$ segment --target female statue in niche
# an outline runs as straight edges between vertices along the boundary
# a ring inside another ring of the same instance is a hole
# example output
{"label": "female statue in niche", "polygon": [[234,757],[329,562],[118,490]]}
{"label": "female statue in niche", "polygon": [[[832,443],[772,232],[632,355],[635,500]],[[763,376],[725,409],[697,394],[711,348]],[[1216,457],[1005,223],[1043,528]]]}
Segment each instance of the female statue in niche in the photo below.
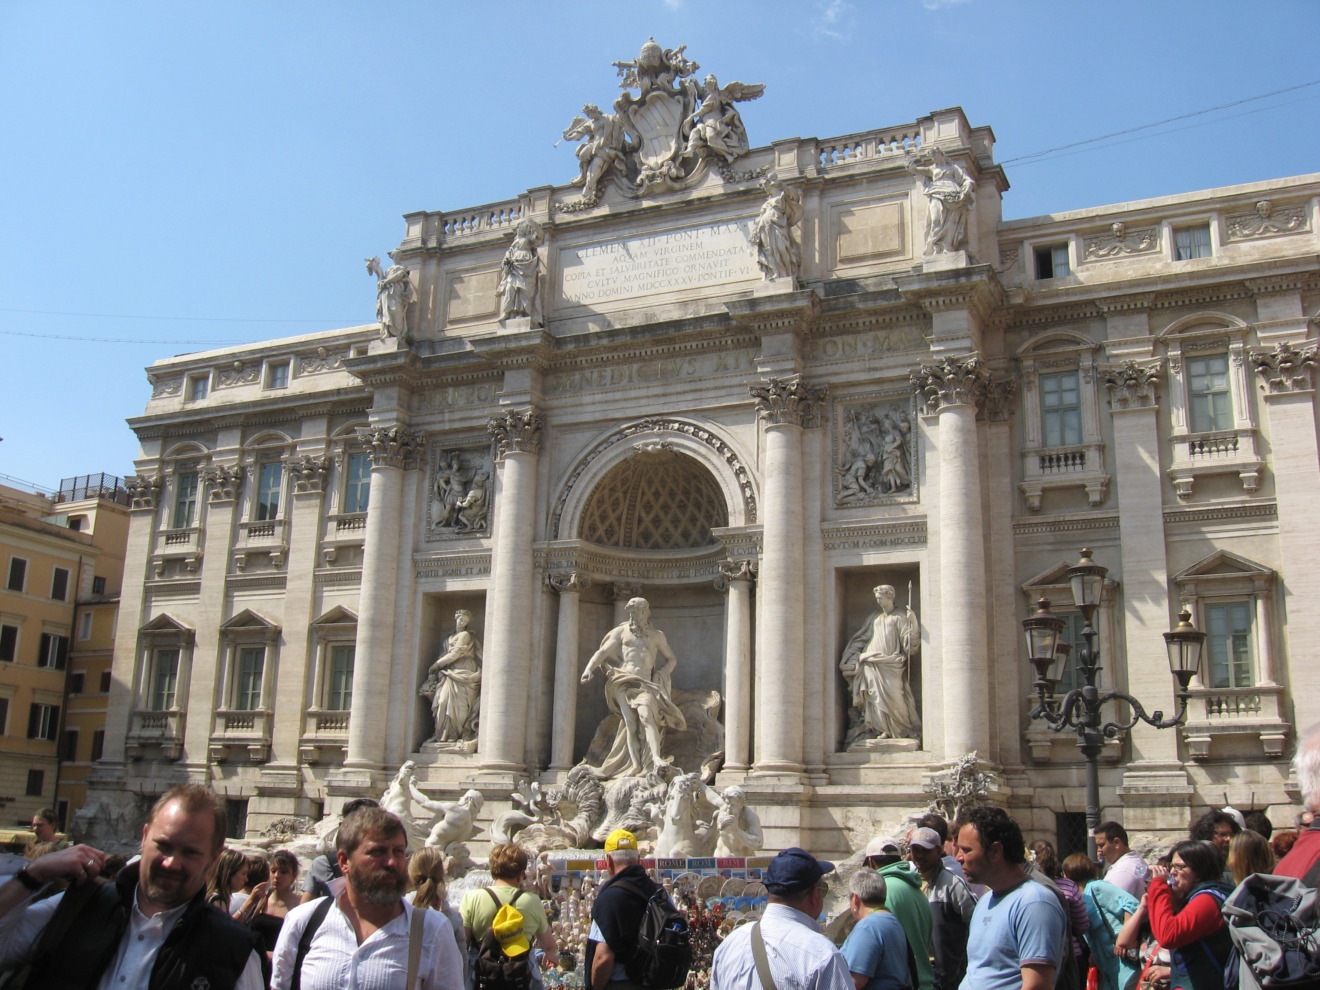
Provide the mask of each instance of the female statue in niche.
{"label": "female statue in niche", "polygon": [[880,585],[873,589],[880,611],[873,612],[847,645],[839,666],[849,684],[852,703],[862,714],[867,734],[882,739],[919,739],[921,730],[920,718],[909,682],[909,663],[920,642],[919,623],[909,604],[902,613],[895,610],[895,589],[889,585]]}
{"label": "female statue in niche", "polygon": [[482,644],[468,629],[472,616],[470,611],[461,608],[455,614],[456,632],[447,638],[445,652],[430,666],[427,683],[421,688],[424,696],[431,687],[435,728],[432,742],[460,742],[476,739],[479,708]]}

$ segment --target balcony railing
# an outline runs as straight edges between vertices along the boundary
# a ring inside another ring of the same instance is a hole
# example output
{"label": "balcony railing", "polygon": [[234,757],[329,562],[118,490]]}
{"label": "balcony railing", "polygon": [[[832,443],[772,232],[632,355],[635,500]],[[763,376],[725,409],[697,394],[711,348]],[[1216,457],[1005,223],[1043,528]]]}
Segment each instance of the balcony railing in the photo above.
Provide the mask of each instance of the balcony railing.
{"label": "balcony railing", "polygon": [[1171,439],[1172,455],[1169,474],[1179,498],[1190,497],[1196,476],[1225,473],[1237,473],[1246,493],[1254,493],[1259,487],[1263,461],[1257,450],[1256,431],[1249,427],[1232,430],[1176,435]]}
{"label": "balcony railing", "polygon": [[1211,757],[1212,740],[1232,741],[1246,736],[1258,738],[1267,757],[1278,757],[1283,754],[1289,728],[1283,712],[1282,688],[1273,684],[1231,688],[1193,687],[1187,722],[1182,731],[1190,755],[1197,760]]}
{"label": "balcony railing", "polygon": [[210,753],[213,763],[228,758],[230,749],[245,747],[249,758],[252,762],[262,762],[268,759],[273,718],[271,711],[263,709],[246,710],[225,708],[215,710],[210,745]]}
{"label": "balcony railing", "polygon": [[350,712],[346,710],[324,710],[313,708],[307,711],[303,735],[300,741],[300,760],[306,764],[314,764],[322,761],[329,752],[341,753],[347,748]]}
{"label": "balcony railing", "polygon": [[137,759],[142,756],[144,747],[148,745],[160,746],[169,760],[176,760],[181,753],[186,713],[178,709],[163,710],[139,710],[133,711],[126,743],[128,759]]}

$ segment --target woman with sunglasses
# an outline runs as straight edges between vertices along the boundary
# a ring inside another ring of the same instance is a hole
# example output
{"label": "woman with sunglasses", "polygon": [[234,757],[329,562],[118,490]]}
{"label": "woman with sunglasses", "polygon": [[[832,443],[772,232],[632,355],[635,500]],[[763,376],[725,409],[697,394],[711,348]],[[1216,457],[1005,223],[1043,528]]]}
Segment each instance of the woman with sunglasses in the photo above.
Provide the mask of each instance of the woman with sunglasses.
{"label": "woman with sunglasses", "polygon": [[1221,882],[1222,865],[1220,855],[1212,843],[1196,840],[1184,840],[1173,847],[1169,868],[1153,867],[1144,906],[1154,938],[1171,952],[1170,990],[1224,990],[1223,970],[1233,944],[1219,909],[1230,891]]}

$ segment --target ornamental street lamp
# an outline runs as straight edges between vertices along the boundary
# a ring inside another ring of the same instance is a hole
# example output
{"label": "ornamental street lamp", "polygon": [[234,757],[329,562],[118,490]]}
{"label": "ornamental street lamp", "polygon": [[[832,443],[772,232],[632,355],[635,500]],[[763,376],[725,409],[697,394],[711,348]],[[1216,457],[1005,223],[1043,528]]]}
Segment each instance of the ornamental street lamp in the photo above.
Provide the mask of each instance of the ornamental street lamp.
{"label": "ornamental street lamp", "polygon": [[[1176,628],[1164,634],[1171,672],[1176,680],[1177,715],[1167,720],[1159,709],[1148,715],[1139,701],[1129,694],[1115,690],[1100,693],[1095,683],[1101,669],[1093,620],[1100,603],[1107,568],[1093,562],[1091,549],[1082,549],[1080,562],[1067,571],[1075,603],[1083,618],[1085,647],[1077,651],[1074,663],[1084,685],[1071,690],[1060,701],[1054,693],[1069,658],[1070,646],[1059,641],[1066,622],[1050,612],[1048,599],[1039,599],[1037,611],[1022,622],[1027,641],[1028,659],[1036,671],[1037,706],[1029,713],[1030,720],[1044,720],[1053,732],[1075,729],[1079,747],[1086,760],[1086,815],[1088,856],[1096,860],[1095,828],[1099,825],[1099,795],[1098,762],[1105,738],[1112,739],[1141,720],[1159,730],[1183,724],[1190,695],[1189,684],[1198,671],[1206,634],[1192,627],[1190,613],[1184,605]],[[1101,723],[1101,708],[1114,699],[1132,706],[1130,719]]]}

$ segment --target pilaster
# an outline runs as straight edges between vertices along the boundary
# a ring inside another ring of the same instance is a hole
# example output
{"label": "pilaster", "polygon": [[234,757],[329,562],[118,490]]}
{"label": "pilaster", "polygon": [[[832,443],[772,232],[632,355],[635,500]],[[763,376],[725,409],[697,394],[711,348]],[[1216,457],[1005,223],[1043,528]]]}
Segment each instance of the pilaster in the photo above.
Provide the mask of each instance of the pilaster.
{"label": "pilaster", "polygon": [[559,600],[553,695],[553,717],[551,721],[551,752],[549,770],[566,771],[574,765],[573,753],[579,680],[580,630],[580,593],[591,585],[590,578],[578,571],[550,573],[546,580],[548,587],[558,595]]}
{"label": "pilaster", "polygon": [[722,560],[716,586],[726,591],[724,694],[726,770],[746,771],[750,766],[751,688],[751,590],[757,567],[755,560]]}

